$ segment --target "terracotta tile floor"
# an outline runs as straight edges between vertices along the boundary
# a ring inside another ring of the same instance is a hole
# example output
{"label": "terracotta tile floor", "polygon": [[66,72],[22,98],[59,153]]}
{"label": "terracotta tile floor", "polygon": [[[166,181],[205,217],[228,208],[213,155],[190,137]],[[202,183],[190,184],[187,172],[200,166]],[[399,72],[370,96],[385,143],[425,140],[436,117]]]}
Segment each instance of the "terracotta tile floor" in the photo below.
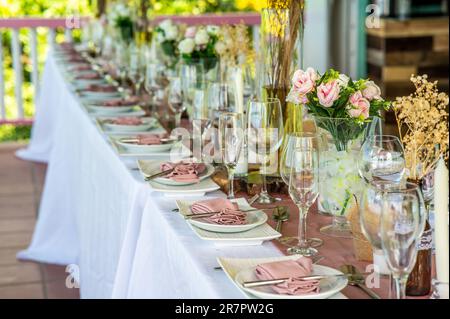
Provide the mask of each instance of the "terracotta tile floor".
{"label": "terracotta tile floor", "polygon": [[16,259],[16,253],[20,250],[26,248],[30,241],[34,228],[44,181],[46,168],[45,164],[25,162],[16,158],[13,153],[22,146],[16,143],[10,144],[0,144],[0,299],[7,298],[79,298],[79,289],[74,288],[70,289],[65,286],[66,273],[64,266],[29,262],[21,262]]}

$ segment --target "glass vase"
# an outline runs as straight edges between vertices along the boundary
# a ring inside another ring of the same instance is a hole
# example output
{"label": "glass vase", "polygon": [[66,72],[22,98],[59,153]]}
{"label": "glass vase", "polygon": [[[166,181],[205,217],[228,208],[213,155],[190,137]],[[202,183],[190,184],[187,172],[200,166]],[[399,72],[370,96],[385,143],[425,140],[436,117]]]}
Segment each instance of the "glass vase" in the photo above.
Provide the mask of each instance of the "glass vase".
{"label": "glass vase", "polygon": [[357,209],[357,199],[363,187],[363,182],[359,175],[357,165],[360,150],[365,138],[369,134],[373,134],[374,130],[369,128],[377,123],[375,122],[361,124],[355,123],[354,119],[344,118],[337,118],[319,117],[313,116],[317,129],[325,135],[328,142],[320,157],[320,193],[318,201],[319,209],[322,212],[333,216],[332,224],[325,226],[320,229],[321,233],[334,237],[352,238],[351,227],[347,217],[352,210]]}

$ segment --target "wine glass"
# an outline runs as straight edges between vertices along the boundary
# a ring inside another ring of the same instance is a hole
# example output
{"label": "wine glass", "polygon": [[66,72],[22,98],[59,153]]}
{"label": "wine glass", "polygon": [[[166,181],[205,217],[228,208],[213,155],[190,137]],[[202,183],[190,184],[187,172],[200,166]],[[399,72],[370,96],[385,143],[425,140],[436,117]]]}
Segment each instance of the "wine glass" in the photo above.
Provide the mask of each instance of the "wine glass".
{"label": "wine glass", "polygon": [[170,108],[175,114],[175,126],[176,128],[180,127],[181,117],[182,114],[186,108],[186,106],[183,102],[183,91],[181,85],[181,78],[172,78],[168,87],[168,104]]}
{"label": "wine glass", "polygon": [[234,199],[234,187],[233,183],[234,179],[234,172],[239,159],[244,139],[244,130],[242,114],[230,112],[224,112],[220,114],[219,123],[220,140],[222,155],[222,160],[228,171],[228,199]]}
{"label": "wine glass", "polygon": [[400,183],[403,179],[406,170],[405,165],[404,150],[401,142],[396,136],[384,135],[375,135],[368,137],[362,146],[358,162],[359,173],[366,183],[370,183],[377,180],[385,180],[394,183]]}
{"label": "wine glass", "polygon": [[[308,132],[298,132],[296,133],[291,133],[286,136],[286,140],[283,146],[280,159],[279,168],[280,175],[285,184],[289,187],[290,176],[291,170],[293,166],[293,161],[292,161],[294,154],[297,150],[297,149],[303,145],[308,145],[310,148],[317,149],[320,156],[320,152],[322,145],[324,142],[323,138],[320,133]],[[311,247],[318,247],[323,244],[323,240],[316,238],[309,238],[305,239]]]}
{"label": "wine glass", "polygon": [[143,70],[145,70],[145,64],[143,60],[143,53],[142,48],[133,45],[130,49],[129,59],[130,57],[129,66],[130,64],[129,77],[133,84],[133,90],[135,95],[139,95],[140,90],[143,82],[144,82],[145,75]]}
{"label": "wine glass", "polygon": [[284,127],[281,106],[279,99],[273,98],[268,98],[262,100],[254,99],[249,102],[247,114],[248,132],[248,142],[249,152],[251,151],[258,155],[262,156],[262,166],[263,170],[262,177],[263,181],[261,191],[258,197],[255,201],[260,204],[268,204],[277,201],[274,197],[270,196],[267,190],[266,176],[268,173],[267,166],[270,154],[275,154],[280,147],[282,143],[284,132]]}
{"label": "wine glass", "polygon": [[118,89],[120,93],[124,94],[126,90],[126,82],[128,67],[129,60],[128,53],[128,49],[125,44],[124,44],[120,42],[116,44],[115,59],[117,61],[115,61],[117,69],[117,74],[119,78],[120,83],[118,84],[120,85],[119,89]]}
{"label": "wine glass", "polygon": [[204,82],[204,69],[202,63],[191,63],[181,63],[179,71],[179,76],[181,80],[181,88],[182,86],[184,100],[183,101],[190,117],[194,116],[193,115],[193,101],[195,90],[199,82]]}
{"label": "wine glass", "polygon": [[313,248],[310,241],[306,239],[306,220],[309,208],[316,200],[319,194],[318,188],[319,186],[319,148],[314,146],[314,138],[305,138],[299,140],[300,145],[296,145],[294,150],[290,159],[291,171],[289,181],[289,193],[291,198],[298,207],[299,211],[298,240],[298,245],[288,249],[288,253],[293,254],[297,254],[305,256],[312,256],[318,253],[317,249]]}
{"label": "wine glass", "polygon": [[384,254],[395,281],[396,294],[395,295],[397,299],[406,299],[406,284],[408,277],[414,266],[417,255],[417,242],[420,237],[420,203],[419,198],[416,194],[406,191],[398,190],[389,190],[383,193],[383,207],[380,224],[381,224],[381,243]]}

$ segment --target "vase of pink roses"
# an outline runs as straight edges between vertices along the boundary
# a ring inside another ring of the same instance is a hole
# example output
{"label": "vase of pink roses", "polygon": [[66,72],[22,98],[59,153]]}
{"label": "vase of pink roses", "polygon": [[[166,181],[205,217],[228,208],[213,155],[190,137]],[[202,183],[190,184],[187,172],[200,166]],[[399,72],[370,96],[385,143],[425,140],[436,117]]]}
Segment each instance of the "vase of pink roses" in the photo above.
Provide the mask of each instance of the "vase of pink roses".
{"label": "vase of pink roses", "polygon": [[382,99],[380,89],[374,82],[364,79],[354,81],[347,76],[331,69],[321,75],[311,68],[305,70],[299,70],[294,73],[292,88],[288,95],[288,100],[305,106],[305,111],[314,119],[317,130],[324,138],[325,143],[320,155],[320,186],[319,207],[320,211],[333,215],[333,223],[322,228],[320,232],[337,237],[351,237],[350,226],[347,220],[348,215],[356,206],[356,197],[362,186],[356,165],[360,149],[366,137],[374,133],[380,122],[380,112],[390,107],[390,103]]}

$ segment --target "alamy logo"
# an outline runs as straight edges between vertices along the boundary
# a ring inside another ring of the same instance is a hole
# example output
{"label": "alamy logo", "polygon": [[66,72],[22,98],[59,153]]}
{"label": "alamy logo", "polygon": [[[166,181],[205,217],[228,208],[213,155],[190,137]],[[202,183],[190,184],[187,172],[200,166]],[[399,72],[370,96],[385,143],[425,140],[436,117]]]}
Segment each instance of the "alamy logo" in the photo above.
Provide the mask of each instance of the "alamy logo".
{"label": "alamy logo", "polygon": [[380,18],[380,14],[381,10],[379,6],[374,4],[371,4],[366,7],[366,13],[370,13],[369,14],[366,18],[365,23],[366,27],[370,29],[379,29],[381,26]]}

